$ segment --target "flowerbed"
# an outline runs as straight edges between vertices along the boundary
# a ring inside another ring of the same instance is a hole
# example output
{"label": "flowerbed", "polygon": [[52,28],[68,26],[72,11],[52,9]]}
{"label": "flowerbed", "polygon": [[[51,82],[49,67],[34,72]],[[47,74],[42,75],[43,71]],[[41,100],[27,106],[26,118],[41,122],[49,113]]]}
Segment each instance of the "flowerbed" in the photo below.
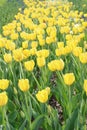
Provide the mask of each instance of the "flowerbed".
{"label": "flowerbed", "polygon": [[[87,101],[86,97],[87,91],[87,38],[86,34],[87,28],[87,23],[84,18],[87,18],[87,14],[83,14],[83,12],[74,11],[72,10],[73,6],[72,2],[57,1],[55,2],[43,2],[24,0],[24,2],[27,7],[23,9],[20,8],[18,13],[13,21],[7,25],[3,26],[3,33],[0,37],[0,127],[6,130],[54,130],[80,130],[78,129],[86,130]],[[51,105],[50,100],[54,97],[61,107],[63,119],[60,123],[59,116],[59,111]]]}

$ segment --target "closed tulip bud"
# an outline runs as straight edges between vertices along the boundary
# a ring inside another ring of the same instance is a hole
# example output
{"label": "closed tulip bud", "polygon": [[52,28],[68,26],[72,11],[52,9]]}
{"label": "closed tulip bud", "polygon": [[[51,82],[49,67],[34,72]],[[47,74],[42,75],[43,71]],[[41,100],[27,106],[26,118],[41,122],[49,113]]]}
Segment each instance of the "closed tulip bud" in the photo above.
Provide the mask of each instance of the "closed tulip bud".
{"label": "closed tulip bud", "polygon": [[47,90],[49,96],[50,92],[50,88],[48,87],[47,86],[45,90]]}
{"label": "closed tulip bud", "polygon": [[48,110],[49,115],[52,111],[52,109],[50,105],[47,106]]}
{"label": "closed tulip bud", "polygon": [[20,114],[23,119],[25,116],[24,112],[22,111],[20,111]]}
{"label": "closed tulip bud", "polygon": [[18,93],[16,88],[14,86],[14,94],[17,94]]}

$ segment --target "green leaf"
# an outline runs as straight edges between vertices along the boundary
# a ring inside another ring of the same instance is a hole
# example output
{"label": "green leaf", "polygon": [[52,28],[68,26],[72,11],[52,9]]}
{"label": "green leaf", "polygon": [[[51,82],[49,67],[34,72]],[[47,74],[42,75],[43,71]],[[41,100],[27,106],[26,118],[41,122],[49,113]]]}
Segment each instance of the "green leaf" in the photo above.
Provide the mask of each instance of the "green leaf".
{"label": "green leaf", "polygon": [[11,114],[10,112],[8,116],[9,122],[13,122],[16,118],[18,114],[19,113],[15,110],[11,112]]}
{"label": "green leaf", "polygon": [[75,109],[79,100],[81,100],[81,94],[80,93],[74,96],[72,96],[72,102],[71,100],[73,108],[71,109]]}
{"label": "green leaf", "polygon": [[55,111],[54,108],[52,112],[53,116],[52,115],[53,122],[52,120],[53,124],[53,128],[55,128],[55,130],[61,130],[61,128],[58,117],[58,112],[55,108]]}
{"label": "green leaf", "polygon": [[35,119],[31,125],[31,130],[38,130],[40,127],[44,119],[45,115],[41,115],[39,116]]}
{"label": "green leaf", "polygon": [[0,6],[1,6],[7,2],[7,0],[4,0],[0,1]]}
{"label": "green leaf", "polygon": [[27,119],[26,121],[26,118],[20,127],[19,130],[24,130],[26,123]]}
{"label": "green leaf", "polygon": [[0,113],[0,126],[2,123],[2,115]]}
{"label": "green leaf", "polygon": [[77,107],[72,114],[70,118],[68,118],[65,125],[65,129],[63,130],[74,130],[74,128],[75,122],[78,116],[78,109],[79,111],[78,107]]}
{"label": "green leaf", "polygon": [[9,99],[8,106],[8,110],[10,111],[14,111],[16,108],[15,104],[10,100]]}
{"label": "green leaf", "polygon": [[86,92],[84,92],[83,97],[84,101],[86,102],[87,99]]}

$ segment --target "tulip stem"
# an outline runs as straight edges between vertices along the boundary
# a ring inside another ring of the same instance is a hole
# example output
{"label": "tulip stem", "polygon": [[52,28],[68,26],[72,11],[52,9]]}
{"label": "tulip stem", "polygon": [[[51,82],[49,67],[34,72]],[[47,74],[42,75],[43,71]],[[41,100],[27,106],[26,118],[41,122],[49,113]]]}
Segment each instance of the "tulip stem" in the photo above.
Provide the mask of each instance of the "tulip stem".
{"label": "tulip stem", "polygon": [[29,122],[29,129],[31,126],[31,118],[29,110],[28,100],[27,93],[24,93],[26,106],[26,110],[27,114],[26,112],[26,117]]}
{"label": "tulip stem", "polygon": [[64,87],[66,88],[66,86],[63,80],[63,76],[62,73],[58,72],[56,72],[57,75]]}
{"label": "tulip stem", "polygon": [[4,107],[6,106],[2,107],[2,120],[3,126],[3,130],[8,130],[6,129],[11,130],[10,127],[10,126],[6,112],[6,107]]}
{"label": "tulip stem", "polygon": [[20,70],[21,70],[20,74],[20,78],[24,78],[24,75],[21,62],[20,63]]}
{"label": "tulip stem", "polygon": [[5,116],[8,129],[8,130],[12,130],[10,128],[10,125],[8,119],[6,112],[6,107],[4,111]]}
{"label": "tulip stem", "polygon": [[39,88],[40,90],[41,87],[35,76],[33,72],[32,71],[32,75]]}
{"label": "tulip stem", "polygon": [[37,105],[41,113],[41,110],[39,104],[35,98],[34,98],[30,92],[28,92],[29,95]]}
{"label": "tulip stem", "polygon": [[69,85],[69,118],[71,115],[72,108],[71,103],[71,89]]}
{"label": "tulip stem", "polygon": [[3,130],[7,129],[6,128],[5,119],[4,107],[2,107],[2,120]]}
{"label": "tulip stem", "polygon": [[12,65],[10,64],[9,63],[9,68],[12,74],[13,82],[15,86],[15,79],[14,74],[12,69]]}

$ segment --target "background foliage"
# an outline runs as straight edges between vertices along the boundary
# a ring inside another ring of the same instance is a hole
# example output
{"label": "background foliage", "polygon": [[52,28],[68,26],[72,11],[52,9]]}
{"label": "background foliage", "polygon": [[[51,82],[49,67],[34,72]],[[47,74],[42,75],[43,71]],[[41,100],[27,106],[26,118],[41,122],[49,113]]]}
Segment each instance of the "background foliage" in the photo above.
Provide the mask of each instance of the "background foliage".
{"label": "background foliage", "polygon": [[23,0],[7,0],[9,1],[5,0],[1,0],[0,3],[0,32],[2,32],[1,26],[2,27],[4,25],[5,25],[10,22],[14,19],[14,15],[17,14],[19,8],[22,7],[23,7]]}

